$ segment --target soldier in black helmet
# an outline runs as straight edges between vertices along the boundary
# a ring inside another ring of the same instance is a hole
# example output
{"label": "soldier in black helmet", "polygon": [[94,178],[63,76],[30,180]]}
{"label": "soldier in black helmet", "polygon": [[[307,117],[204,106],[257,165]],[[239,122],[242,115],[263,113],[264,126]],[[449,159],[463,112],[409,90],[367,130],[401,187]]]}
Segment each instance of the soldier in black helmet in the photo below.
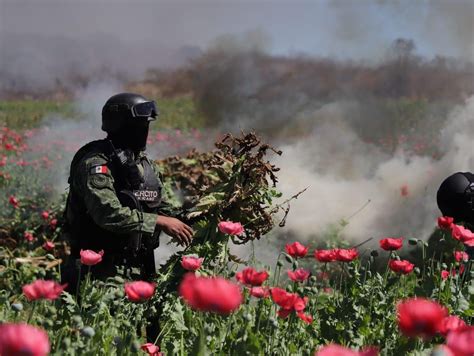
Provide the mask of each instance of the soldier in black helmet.
{"label": "soldier in black helmet", "polygon": [[[468,228],[474,231],[474,174],[469,172],[458,172],[446,178],[441,184],[437,193],[437,203],[440,210],[444,216],[448,216],[454,218],[454,223],[463,223]],[[466,246],[466,250],[472,260],[474,257],[474,248]]]}
{"label": "soldier in black helmet", "polygon": [[155,273],[154,250],[158,245],[161,230],[172,237],[181,245],[189,245],[193,236],[193,229],[176,218],[177,211],[164,201],[161,194],[162,186],[158,167],[145,153],[147,139],[150,122],[157,119],[158,111],[155,103],[138,94],[122,93],[112,96],[105,104],[102,111],[102,128],[107,134],[107,138],[88,143],[76,153],[71,163],[69,181],[70,188],[65,213],[68,239],[71,247],[71,255],[62,270],[62,281],[68,283],[69,292],[73,292],[77,283],[79,254],[81,249],[88,249],[96,251],[105,250],[102,262],[92,267],[91,272],[94,278],[104,279],[116,274],[118,265],[139,271],[141,279],[150,280]]}

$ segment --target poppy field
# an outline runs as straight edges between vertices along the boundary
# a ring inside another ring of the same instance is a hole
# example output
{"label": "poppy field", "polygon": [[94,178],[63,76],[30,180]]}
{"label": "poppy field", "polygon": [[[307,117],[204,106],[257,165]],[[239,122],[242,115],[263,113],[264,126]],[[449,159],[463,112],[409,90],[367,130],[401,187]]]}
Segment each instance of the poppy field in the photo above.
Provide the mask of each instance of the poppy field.
{"label": "poppy field", "polygon": [[[288,204],[298,197],[282,197],[278,190],[278,169],[268,161],[270,152],[279,154],[278,150],[267,145],[251,132],[238,137],[227,135],[219,141],[213,151],[199,153],[194,151],[183,157],[171,157],[160,161],[165,185],[171,197],[177,187],[192,204],[185,214],[192,220],[195,234],[191,245],[159,262],[156,279],[149,281],[138,280],[128,271],[122,271],[116,276],[103,281],[93,280],[87,272],[74,295],[66,292],[59,279],[61,262],[69,253],[67,243],[62,239],[64,194],[59,194],[46,178],[53,172],[64,170],[60,157],[77,149],[73,142],[52,142],[48,145],[32,146],[30,138],[38,134],[36,130],[17,131],[0,127],[0,186],[2,191],[0,233],[0,355],[238,355],[428,355],[465,356],[474,354],[474,295],[473,272],[467,249],[474,246],[474,233],[449,217],[434,218],[432,239],[425,241],[414,237],[386,236],[382,230],[374,241],[354,245],[335,237],[325,241],[283,240],[272,261],[255,258],[256,249],[265,249],[274,231],[289,218]],[[101,263],[104,251],[81,251],[82,271]],[[146,327],[150,322],[160,326],[156,340],[146,340]],[[233,245],[244,245],[251,254],[246,260],[233,252]],[[190,130],[179,134],[183,141],[178,141],[174,132],[172,142],[184,142],[199,131]],[[153,136],[154,143],[165,140],[162,136]]]}

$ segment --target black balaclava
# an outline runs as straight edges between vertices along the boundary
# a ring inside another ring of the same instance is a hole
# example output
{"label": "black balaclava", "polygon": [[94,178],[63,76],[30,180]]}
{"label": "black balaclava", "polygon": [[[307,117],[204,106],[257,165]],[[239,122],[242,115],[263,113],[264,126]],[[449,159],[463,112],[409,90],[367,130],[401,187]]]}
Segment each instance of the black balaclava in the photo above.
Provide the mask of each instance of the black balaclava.
{"label": "black balaclava", "polygon": [[108,134],[108,137],[112,142],[116,149],[129,149],[136,153],[140,152],[145,150],[148,136],[149,128],[149,122],[144,120],[136,121],[138,122],[127,124],[122,127],[116,132]]}

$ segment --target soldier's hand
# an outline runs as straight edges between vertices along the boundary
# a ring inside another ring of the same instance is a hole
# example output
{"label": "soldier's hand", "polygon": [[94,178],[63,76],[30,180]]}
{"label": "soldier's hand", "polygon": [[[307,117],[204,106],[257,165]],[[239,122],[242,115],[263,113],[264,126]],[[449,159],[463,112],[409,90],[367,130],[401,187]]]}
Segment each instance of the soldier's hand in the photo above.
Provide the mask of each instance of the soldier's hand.
{"label": "soldier's hand", "polygon": [[190,244],[193,237],[194,232],[192,228],[184,223],[178,219],[171,217],[160,215],[159,214],[157,219],[156,224],[159,228],[167,234],[177,239],[180,245],[186,246]]}

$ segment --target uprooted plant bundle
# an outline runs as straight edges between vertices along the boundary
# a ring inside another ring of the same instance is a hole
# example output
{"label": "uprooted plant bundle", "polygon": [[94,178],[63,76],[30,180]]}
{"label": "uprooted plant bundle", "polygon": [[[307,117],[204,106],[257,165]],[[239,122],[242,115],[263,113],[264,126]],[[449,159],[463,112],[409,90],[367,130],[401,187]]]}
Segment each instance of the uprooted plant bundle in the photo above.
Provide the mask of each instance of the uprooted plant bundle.
{"label": "uprooted plant bundle", "polygon": [[193,150],[185,157],[171,157],[159,162],[163,170],[164,184],[178,190],[184,195],[185,201],[184,205],[187,210],[186,218],[196,221],[204,219],[209,220],[216,219],[238,221],[245,225],[246,234],[235,243],[243,243],[259,238],[273,228],[272,211],[269,209],[273,198],[280,195],[275,189],[277,179],[275,172],[280,170],[265,159],[267,152],[272,151],[280,156],[281,152],[264,143],[253,133],[249,133],[237,138],[228,133],[221,141],[216,143],[217,150],[203,153]]}
{"label": "uprooted plant bundle", "polygon": [[204,258],[206,265],[214,267],[215,272],[223,271],[228,260],[243,263],[237,256],[230,255],[227,246],[227,237],[218,231],[218,223],[222,221],[240,222],[245,228],[244,234],[230,236],[234,244],[243,244],[260,238],[271,230],[276,225],[272,216],[277,212],[284,209],[282,205],[272,206],[273,199],[282,195],[275,189],[277,181],[276,173],[279,169],[270,163],[265,156],[270,151],[280,156],[281,152],[262,142],[255,133],[248,133],[238,137],[228,134],[220,141],[216,143],[216,150],[203,153],[192,151],[185,157],[171,157],[159,162],[161,166],[165,186],[180,192],[184,197],[184,219],[190,222],[195,230],[195,234],[191,244],[186,249],[175,254],[159,269],[161,289],[169,292],[175,289],[185,271],[179,264],[182,256],[194,254]]}

